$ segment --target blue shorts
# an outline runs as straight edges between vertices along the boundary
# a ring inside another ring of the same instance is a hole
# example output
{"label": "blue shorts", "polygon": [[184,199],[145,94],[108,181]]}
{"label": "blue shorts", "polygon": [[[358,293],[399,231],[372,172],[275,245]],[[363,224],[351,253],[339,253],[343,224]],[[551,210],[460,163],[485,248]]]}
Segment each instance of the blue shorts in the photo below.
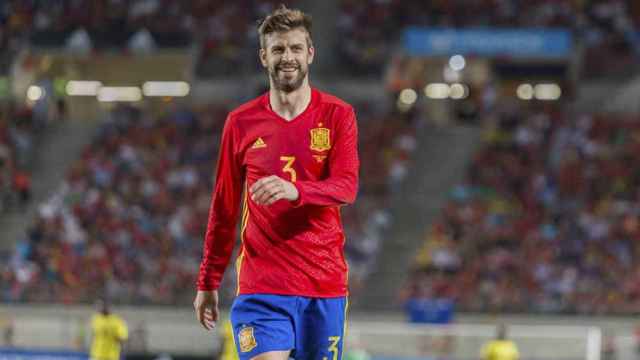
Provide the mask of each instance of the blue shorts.
{"label": "blue shorts", "polygon": [[290,357],[299,360],[340,360],[342,356],[343,342],[345,333],[347,302],[346,297],[330,298],[310,298],[298,296],[270,295],[266,294],[238,295],[232,306],[230,316],[234,331],[234,338],[240,360],[247,360],[260,354],[271,351],[282,351],[291,350]]}

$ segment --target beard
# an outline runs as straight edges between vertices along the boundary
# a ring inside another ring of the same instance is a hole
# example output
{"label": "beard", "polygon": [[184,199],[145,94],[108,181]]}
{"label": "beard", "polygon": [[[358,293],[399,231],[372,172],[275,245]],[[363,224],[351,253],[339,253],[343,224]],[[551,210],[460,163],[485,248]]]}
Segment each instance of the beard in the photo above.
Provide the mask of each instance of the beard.
{"label": "beard", "polygon": [[[300,63],[296,62],[292,62],[287,64],[279,63],[269,68],[269,75],[276,90],[281,91],[288,93],[292,92],[300,88],[308,72],[306,68],[303,68]],[[287,75],[281,69],[286,66],[291,67],[295,67],[297,70],[297,75],[294,77],[285,77],[281,75],[283,74]]]}

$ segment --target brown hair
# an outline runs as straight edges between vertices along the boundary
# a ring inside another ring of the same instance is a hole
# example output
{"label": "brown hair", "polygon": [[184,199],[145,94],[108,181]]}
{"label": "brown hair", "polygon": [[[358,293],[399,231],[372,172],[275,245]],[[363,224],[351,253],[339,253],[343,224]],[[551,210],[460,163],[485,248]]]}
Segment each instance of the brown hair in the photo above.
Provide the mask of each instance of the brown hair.
{"label": "brown hair", "polygon": [[283,3],[279,8],[275,9],[272,13],[267,15],[264,19],[258,21],[258,31],[261,49],[265,47],[265,35],[275,32],[284,32],[299,28],[303,28],[307,33],[307,44],[310,48],[312,45],[311,33],[312,21],[311,17],[300,10],[287,8]]}

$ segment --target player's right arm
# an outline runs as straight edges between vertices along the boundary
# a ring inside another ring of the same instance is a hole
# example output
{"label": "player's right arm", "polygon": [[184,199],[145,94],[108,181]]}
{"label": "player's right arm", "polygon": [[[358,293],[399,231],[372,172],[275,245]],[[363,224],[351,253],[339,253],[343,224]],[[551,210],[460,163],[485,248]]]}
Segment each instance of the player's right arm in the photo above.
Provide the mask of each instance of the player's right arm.
{"label": "player's right arm", "polygon": [[218,318],[217,290],[230,259],[233,250],[244,176],[240,158],[237,151],[239,140],[232,115],[229,115],[225,123],[220,144],[215,182],[208,219],[208,223],[204,241],[203,257],[200,267],[197,285],[198,290],[194,302],[194,307],[199,321],[207,329],[213,327]]}

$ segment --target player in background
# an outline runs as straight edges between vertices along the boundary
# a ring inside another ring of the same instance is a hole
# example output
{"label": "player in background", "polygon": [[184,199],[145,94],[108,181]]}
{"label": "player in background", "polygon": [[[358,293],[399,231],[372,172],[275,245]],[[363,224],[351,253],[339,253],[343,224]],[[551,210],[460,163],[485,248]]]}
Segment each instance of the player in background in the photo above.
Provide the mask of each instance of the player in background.
{"label": "player in background", "polygon": [[233,328],[230,320],[225,320],[223,326],[221,330],[222,350],[220,356],[220,360],[238,360],[237,350],[236,349],[233,332]]}
{"label": "player in background", "polygon": [[342,356],[347,306],[347,266],[343,251],[345,239],[340,213],[341,206],[353,203],[357,195],[359,167],[356,118],[352,107],[340,99],[311,87],[309,83],[308,71],[315,54],[311,34],[311,18],[304,13],[283,6],[267,16],[260,24],[258,30],[260,41],[259,58],[268,75],[270,88],[267,93],[237,108],[228,115],[221,139],[216,176],[194,306],[198,320],[208,330],[218,321],[218,288],[234,247],[241,198],[244,191],[241,221],[241,248],[236,263],[238,278],[238,293],[230,312],[239,359],[277,360],[294,359],[338,360]]}
{"label": "player in background", "polygon": [[91,318],[92,342],[90,352],[90,360],[119,360],[120,356],[122,343],[128,339],[128,329],[124,320],[110,311],[108,303],[104,300],[99,300],[97,304],[99,311]]}
{"label": "player in background", "polygon": [[520,356],[517,346],[513,341],[507,339],[507,329],[504,324],[500,324],[497,329],[497,334],[495,339],[488,342],[483,346],[481,353],[482,360],[518,360]]}

